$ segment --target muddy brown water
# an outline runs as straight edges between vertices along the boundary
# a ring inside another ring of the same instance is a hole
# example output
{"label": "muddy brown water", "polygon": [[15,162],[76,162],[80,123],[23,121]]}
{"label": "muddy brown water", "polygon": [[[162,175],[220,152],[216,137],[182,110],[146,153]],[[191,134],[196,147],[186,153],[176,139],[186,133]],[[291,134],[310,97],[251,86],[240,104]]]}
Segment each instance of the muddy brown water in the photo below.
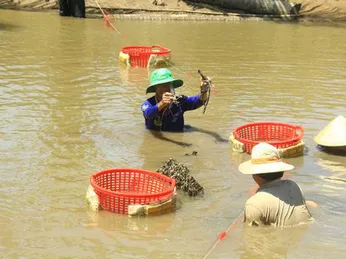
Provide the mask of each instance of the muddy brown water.
{"label": "muddy brown water", "polygon": [[[321,206],[311,211],[317,223],[290,231],[238,228],[217,246],[209,258],[342,258],[346,256],[346,248],[344,243],[346,216],[346,161],[345,157],[325,153],[318,150],[312,138],[336,115],[345,115],[346,55],[345,24],[286,23],[254,21],[218,22],[115,21],[117,29],[122,32],[121,36],[105,25],[101,19],[85,19],[61,18],[55,12],[43,13],[0,10],[0,150],[0,201],[0,253],[2,258],[202,258],[221,232],[238,217],[248,196],[248,191],[253,185],[252,177],[241,175],[237,169],[239,163],[248,159],[248,155],[233,152],[226,141],[234,128],[247,123],[266,120],[301,125],[305,131],[304,141],[306,145],[305,155],[287,161],[295,165],[291,178],[300,184],[307,199],[316,201]],[[191,174],[204,188],[204,197],[193,198],[178,193],[179,207],[176,212],[162,216],[133,218],[105,212],[93,213],[85,206],[84,199],[90,175],[94,172],[112,167],[130,167],[154,170],[170,157],[187,166]],[[140,106],[145,97],[145,87],[148,83],[148,69],[127,68],[116,59],[122,46],[159,44],[172,49],[173,74],[185,81],[185,86],[178,89],[180,94],[192,95],[198,92],[198,69],[214,79],[215,89],[205,115],[201,109],[186,114],[186,123],[194,128],[182,134],[163,133],[164,138],[190,144],[183,146],[157,138],[145,130]],[[196,151],[198,155],[187,155]]]}

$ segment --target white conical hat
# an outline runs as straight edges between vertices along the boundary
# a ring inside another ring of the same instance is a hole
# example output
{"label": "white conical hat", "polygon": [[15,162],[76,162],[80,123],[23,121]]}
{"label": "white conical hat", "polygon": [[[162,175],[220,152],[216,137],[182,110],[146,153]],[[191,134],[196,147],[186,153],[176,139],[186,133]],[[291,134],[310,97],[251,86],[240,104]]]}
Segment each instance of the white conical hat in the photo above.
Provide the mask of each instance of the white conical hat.
{"label": "white conical hat", "polygon": [[340,115],[333,120],[316,136],[315,136],[314,140],[317,144],[328,147],[346,146],[346,118]]}

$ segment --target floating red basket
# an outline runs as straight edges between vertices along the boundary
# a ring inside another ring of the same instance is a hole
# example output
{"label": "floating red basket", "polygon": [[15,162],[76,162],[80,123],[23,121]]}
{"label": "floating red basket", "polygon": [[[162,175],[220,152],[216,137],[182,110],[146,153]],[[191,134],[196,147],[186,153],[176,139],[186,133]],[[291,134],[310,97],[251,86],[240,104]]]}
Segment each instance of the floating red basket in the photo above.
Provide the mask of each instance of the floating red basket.
{"label": "floating red basket", "polygon": [[159,173],[140,169],[135,169],[122,168],[118,169],[110,169],[95,173],[90,178],[90,182],[96,194],[98,195],[100,204],[103,209],[118,213],[126,214],[128,211],[128,205],[135,204],[142,204],[140,205],[162,202],[168,200],[173,195],[176,183],[175,180]]}
{"label": "floating red basket", "polygon": [[298,126],[275,122],[258,122],[244,125],[236,128],[233,132],[235,139],[244,144],[246,152],[251,153],[253,147],[257,144],[261,142],[266,142],[274,146],[279,149],[284,148],[290,147],[298,144],[301,140],[303,138],[304,132],[302,127]]}
{"label": "floating red basket", "polygon": [[129,63],[134,67],[148,67],[148,63],[150,58],[152,55],[156,57],[166,57],[168,60],[170,57],[171,50],[158,45],[153,45],[155,46],[133,46],[123,47],[120,52],[129,55]]}

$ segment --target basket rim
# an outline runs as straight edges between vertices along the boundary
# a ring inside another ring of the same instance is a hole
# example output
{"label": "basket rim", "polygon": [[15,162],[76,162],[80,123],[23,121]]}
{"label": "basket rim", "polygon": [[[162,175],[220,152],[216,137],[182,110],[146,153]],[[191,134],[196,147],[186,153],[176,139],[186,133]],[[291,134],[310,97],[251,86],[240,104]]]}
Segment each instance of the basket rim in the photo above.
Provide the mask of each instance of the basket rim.
{"label": "basket rim", "polygon": [[[92,174],[90,177],[90,183],[91,185],[94,189],[97,194],[97,192],[102,192],[102,195],[107,195],[115,197],[129,197],[127,196],[136,197],[158,197],[159,199],[162,197],[168,196],[169,194],[173,193],[176,185],[176,183],[175,179],[169,177],[164,175],[157,172],[147,170],[143,169],[131,168],[110,168]],[[134,192],[128,192],[124,193],[112,191],[106,189],[97,185],[96,182],[95,178],[98,176],[109,173],[111,172],[137,172],[143,173],[147,175],[152,175],[154,174],[160,178],[164,179],[171,183],[171,186],[165,191],[160,192],[151,194],[150,193],[146,194],[142,194]]]}
{"label": "basket rim", "polygon": [[237,140],[240,141],[240,140],[245,142],[255,144],[253,143],[258,143],[261,141],[251,140],[240,137],[237,131],[244,128],[257,125],[275,125],[288,126],[295,129],[300,131],[300,135],[299,133],[298,136],[284,140],[280,141],[281,140],[276,140],[266,141],[264,142],[271,144],[280,144],[290,142],[299,141],[303,138],[304,134],[304,130],[301,126],[297,125],[288,124],[288,123],[277,122],[263,121],[259,121],[261,122],[256,122],[242,125],[234,129],[232,133]]}
{"label": "basket rim", "polygon": [[154,45],[148,46],[140,45],[137,45],[133,46],[129,46],[123,47],[121,48],[121,52],[124,52],[126,54],[130,54],[126,52],[126,50],[131,51],[132,49],[141,48],[147,49],[158,48],[160,49],[160,52],[156,52],[152,51],[143,53],[140,54],[167,54],[171,52],[171,49],[163,47],[160,45]]}

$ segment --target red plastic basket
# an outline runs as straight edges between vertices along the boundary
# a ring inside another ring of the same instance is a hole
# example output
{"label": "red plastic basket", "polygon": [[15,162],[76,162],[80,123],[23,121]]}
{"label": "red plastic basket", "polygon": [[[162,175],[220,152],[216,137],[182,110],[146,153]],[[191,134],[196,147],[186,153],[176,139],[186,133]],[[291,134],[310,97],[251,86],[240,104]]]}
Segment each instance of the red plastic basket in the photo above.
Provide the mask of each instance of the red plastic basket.
{"label": "red plastic basket", "polygon": [[176,184],[175,180],[159,173],[140,169],[122,168],[117,169],[109,169],[95,173],[90,178],[90,182],[96,194],[98,195],[100,203],[103,209],[118,213],[126,214],[128,210],[128,205],[133,204],[147,204],[165,201],[173,194]]}
{"label": "red plastic basket", "polygon": [[236,128],[233,132],[234,138],[245,145],[245,151],[251,154],[252,148],[257,144],[261,142],[266,142],[278,148],[286,148],[298,144],[301,140],[303,138],[304,132],[302,127],[283,123],[273,122],[258,122],[244,125]]}
{"label": "red plastic basket", "polygon": [[124,47],[120,50],[124,53],[129,55],[130,59],[131,66],[138,67],[147,67],[150,56],[154,54],[154,55],[161,56],[170,56],[171,50],[158,45],[153,45],[155,46],[132,46]]}

